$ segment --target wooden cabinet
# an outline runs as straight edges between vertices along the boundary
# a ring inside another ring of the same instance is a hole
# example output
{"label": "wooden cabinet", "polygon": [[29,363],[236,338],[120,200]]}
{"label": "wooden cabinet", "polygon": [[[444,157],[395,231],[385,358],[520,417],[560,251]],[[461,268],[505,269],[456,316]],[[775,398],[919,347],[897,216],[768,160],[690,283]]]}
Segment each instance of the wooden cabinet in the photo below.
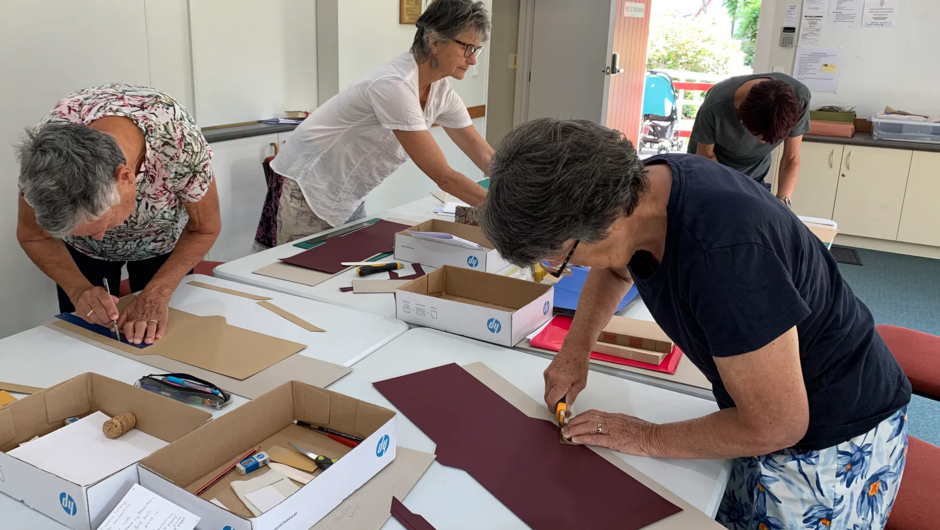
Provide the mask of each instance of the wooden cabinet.
{"label": "wooden cabinet", "polygon": [[899,229],[897,236],[898,241],[936,246],[940,246],[940,153],[914,152],[911,163]]}
{"label": "wooden cabinet", "polygon": [[218,142],[210,144],[214,154],[212,162],[219,197],[222,229],[219,237],[206,258],[212,261],[231,261],[250,254],[267,190],[262,164],[266,157],[273,155],[274,151],[273,145],[278,141],[277,133],[262,136]]}
{"label": "wooden cabinet", "polygon": [[792,197],[792,210],[799,215],[831,219],[835,203],[844,147],[837,144],[803,142],[800,152],[801,163],[797,185]]}
{"label": "wooden cabinet", "polygon": [[838,222],[840,232],[844,234],[890,240],[897,240],[901,214],[913,151],[851,146],[845,146],[833,215],[833,219]]}

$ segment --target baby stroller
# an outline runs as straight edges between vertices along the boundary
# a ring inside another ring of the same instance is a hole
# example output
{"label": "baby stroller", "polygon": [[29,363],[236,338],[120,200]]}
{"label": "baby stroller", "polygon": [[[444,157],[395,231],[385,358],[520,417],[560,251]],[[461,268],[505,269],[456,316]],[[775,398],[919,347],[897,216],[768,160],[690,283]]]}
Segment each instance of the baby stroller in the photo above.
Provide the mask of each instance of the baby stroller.
{"label": "baby stroller", "polygon": [[682,141],[679,135],[678,122],[677,94],[671,77],[664,72],[649,71],[646,76],[642,110],[643,122],[639,145],[640,150],[647,148],[654,148],[659,153],[682,150]]}

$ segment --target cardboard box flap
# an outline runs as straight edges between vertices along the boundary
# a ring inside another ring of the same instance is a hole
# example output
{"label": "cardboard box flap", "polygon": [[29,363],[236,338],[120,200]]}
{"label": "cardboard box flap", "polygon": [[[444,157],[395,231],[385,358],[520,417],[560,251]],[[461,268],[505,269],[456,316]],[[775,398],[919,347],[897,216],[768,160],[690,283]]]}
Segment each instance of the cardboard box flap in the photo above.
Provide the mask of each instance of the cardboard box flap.
{"label": "cardboard box flap", "polygon": [[16,431],[11,408],[0,409],[0,447],[2,447],[16,437]]}
{"label": "cardboard box flap", "polygon": [[295,419],[357,436],[366,437],[394,417],[394,412],[384,408],[327,390],[296,382],[293,382],[294,410]]}
{"label": "cardboard box flap", "polygon": [[91,412],[91,377],[86,373],[84,377],[76,377],[36,395],[43,395],[45,402],[46,416],[48,424],[55,424],[69,418],[79,416]]}
{"label": "cardboard box flap", "polygon": [[394,416],[394,412],[391,412],[387,409],[363,401],[359,401],[356,413],[356,423],[355,432],[349,434],[355,434],[362,437],[366,437],[371,433],[376,431],[386,423]]}
{"label": "cardboard box flap", "polygon": [[484,235],[482,231],[479,227],[457,223],[440,219],[433,219],[421,223],[398,233],[407,237],[411,237],[406,231],[425,232],[441,232],[450,234],[467,240],[482,246],[488,249],[494,249],[495,247]]}
{"label": "cardboard box flap", "polygon": [[91,377],[93,393],[93,408],[110,416],[115,416],[128,412],[133,412],[137,420],[136,428],[168,443],[177,440],[209,421],[213,417],[209,412],[184,404],[151,392],[142,392],[136,388],[115,380],[93,373]]}
{"label": "cardboard box flap", "polygon": [[445,265],[426,275],[402,287],[401,290],[442,298],[464,300],[473,303],[485,304],[489,307],[506,308],[512,310],[520,309],[552,288],[550,285],[544,285],[513,278]]}
{"label": "cardboard box flap", "polygon": [[331,422],[331,402],[330,395],[326,392],[308,385],[297,383],[292,383],[293,397],[293,418],[313,424],[326,425]]}
{"label": "cardboard box flap", "polygon": [[[239,415],[226,414],[191,432],[141,461],[141,465],[180,487],[185,488],[210,471],[243,454],[250,448],[283,429],[293,421],[293,410],[290,383],[286,383],[237,408]],[[204,447],[213,447],[211,452],[203,451]]]}

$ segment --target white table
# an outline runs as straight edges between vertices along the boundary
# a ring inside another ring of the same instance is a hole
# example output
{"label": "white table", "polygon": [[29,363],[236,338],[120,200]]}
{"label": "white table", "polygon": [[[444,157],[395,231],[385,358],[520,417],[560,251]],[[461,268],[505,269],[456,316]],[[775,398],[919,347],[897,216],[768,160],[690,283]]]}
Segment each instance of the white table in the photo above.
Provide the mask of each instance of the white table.
{"label": "white table", "polygon": [[[316,286],[310,286],[255,274],[254,271],[305,251],[305,249],[295,247],[296,241],[223,264],[215,268],[213,273],[215,277],[320,301],[344,307],[348,307],[391,318],[395,317],[394,294],[359,294],[339,292],[339,288],[351,286],[352,279],[358,279],[353,269],[343,272]],[[445,216],[434,213],[434,209],[442,206],[441,202],[430,196],[375,215],[368,215],[367,218],[398,219],[412,221],[416,224],[434,218],[453,220],[453,216]],[[388,279],[388,273],[379,273],[366,278],[375,280]],[[340,227],[315,234],[306,239],[314,238],[344,228]],[[406,275],[413,272],[408,263],[403,262],[406,266],[399,274]],[[424,268],[427,272],[433,268]]]}
{"label": "white table", "polygon": [[[545,389],[542,374],[549,362],[539,357],[425,328],[411,330],[356,365],[353,372],[332,385],[330,389],[382,406],[395,409],[373,386],[374,382],[454,362],[462,365],[480,361],[540,403]],[[424,516],[440,528],[457,529],[500,528],[526,528],[520,520],[464,471],[443,466],[435,461],[404,502],[414,512]],[[716,403],[593,372],[587,388],[579,395],[575,410],[597,409],[634,415],[658,423],[679,421],[702,416],[718,410]],[[624,460],[700,510],[713,517],[724,492],[731,466],[730,461],[710,460],[668,460],[620,455]],[[401,414],[398,423],[398,446],[433,453],[436,444]],[[390,521],[384,528],[402,528],[396,522]]]}
{"label": "white table", "polygon": [[[222,315],[233,325],[309,345],[302,354],[349,367],[408,330],[406,324],[374,315],[204,276],[194,275],[185,277],[169,303],[172,307],[199,315]],[[161,370],[112,353],[42,326],[0,340],[0,377],[3,381],[45,388],[87,372],[94,372],[130,384],[144,376]],[[5,495],[0,495],[0,528],[23,529],[62,529],[67,528]],[[324,333],[308,332],[246,298],[188,285],[193,280],[259,295],[270,296],[274,304],[328,331]],[[233,395],[233,403],[221,411],[208,410],[216,417],[229,411],[246,402],[245,398]],[[14,394],[18,399],[26,396]]]}

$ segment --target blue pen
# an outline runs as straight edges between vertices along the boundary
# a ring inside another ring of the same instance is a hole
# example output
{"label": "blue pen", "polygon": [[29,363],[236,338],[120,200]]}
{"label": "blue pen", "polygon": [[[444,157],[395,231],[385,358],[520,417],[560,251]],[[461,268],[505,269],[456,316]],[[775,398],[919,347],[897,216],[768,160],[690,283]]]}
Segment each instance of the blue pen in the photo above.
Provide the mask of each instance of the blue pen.
{"label": "blue pen", "polygon": [[210,388],[204,385],[197,383],[173,376],[167,376],[166,380],[170,382],[181,386],[198,390],[205,392],[212,393],[216,395],[221,396],[221,394],[218,390]]}

